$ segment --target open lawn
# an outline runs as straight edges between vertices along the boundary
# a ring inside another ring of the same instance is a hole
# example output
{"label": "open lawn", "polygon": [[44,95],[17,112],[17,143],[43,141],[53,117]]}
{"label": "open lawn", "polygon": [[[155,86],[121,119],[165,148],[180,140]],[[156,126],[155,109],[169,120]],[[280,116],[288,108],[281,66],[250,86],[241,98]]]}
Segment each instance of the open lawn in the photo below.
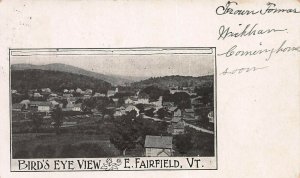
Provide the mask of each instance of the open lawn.
{"label": "open lawn", "polygon": [[51,133],[47,134],[47,133],[38,134],[32,133],[28,133],[24,134],[12,134],[12,142],[13,158],[42,158],[77,157],[79,158],[101,156],[104,157],[115,157],[120,155],[119,150],[115,148],[113,144],[111,144],[109,138],[104,136],[96,135],[72,134],[64,134],[58,135]]}

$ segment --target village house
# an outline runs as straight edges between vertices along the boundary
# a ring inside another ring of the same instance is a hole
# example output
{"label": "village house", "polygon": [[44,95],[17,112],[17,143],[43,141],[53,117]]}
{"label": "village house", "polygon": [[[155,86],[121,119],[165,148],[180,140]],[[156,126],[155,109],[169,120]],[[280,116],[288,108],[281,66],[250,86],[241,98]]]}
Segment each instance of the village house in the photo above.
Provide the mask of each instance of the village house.
{"label": "village house", "polygon": [[137,100],[137,99],[133,97],[127,97],[124,101],[125,104],[133,104],[138,101]]}
{"label": "village house", "polygon": [[126,108],[122,106],[119,108],[117,108],[114,114],[114,117],[121,116],[126,114],[126,109],[125,111]]}
{"label": "village house", "polygon": [[33,96],[35,98],[39,98],[44,96],[39,93],[34,93]]}
{"label": "village house", "polygon": [[149,103],[153,105],[156,107],[162,107],[162,102],[163,98],[161,95],[157,101],[153,101]]}
{"label": "village house", "polygon": [[74,97],[69,97],[71,98],[67,98],[68,103],[72,104],[76,104],[74,103],[78,100]]}
{"label": "village house", "polygon": [[69,102],[68,103],[65,108],[62,108],[63,111],[83,111],[81,109],[81,105],[83,104],[80,103],[76,104]]}
{"label": "village house", "polygon": [[172,126],[172,135],[175,135],[184,134],[185,130],[184,122],[180,122],[176,123],[173,123]]}
{"label": "village house", "polygon": [[171,123],[177,123],[183,120],[182,119],[181,117],[173,117],[171,121]]}
{"label": "village house", "polygon": [[19,103],[22,104],[26,105],[25,106],[24,110],[25,109],[28,109],[29,108],[30,100],[26,99],[27,100],[23,100]]}
{"label": "village house", "polygon": [[169,112],[171,112],[172,116],[175,117],[181,117],[182,116],[182,112],[181,109],[180,109],[177,107],[171,107],[170,109],[169,107]]}
{"label": "village house", "polygon": [[169,136],[156,136],[146,135],[144,147],[145,149],[145,156],[150,157],[163,157],[172,156],[173,154],[173,148],[172,143],[173,137]]}
{"label": "village house", "polygon": [[75,103],[72,109],[72,111],[82,111],[81,108],[82,104],[81,103],[77,103],[76,105]]}
{"label": "village house", "polygon": [[84,99],[88,99],[91,98],[91,95],[85,94],[81,97]]}
{"label": "village house", "polygon": [[51,97],[57,97],[58,95],[54,93],[52,93],[48,96]]}
{"label": "village house", "polygon": [[51,103],[46,101],[30,101],[29,105],[30,109],[35,111],[42,112],[50,112],[50,109]]}
{"label": "village house", "polygon": [[196,118],[195,119],[195,114],[194,109],[184,109],[183,114],[183,118],[186,120],[195,120]]}
{"label": "village house", "polygon": [[174,102],[164,101],[162,104],[162,105],[164,108],[169,110],[170,108],[175,106]]}
{"label": "village house", "polygon": [[112,98],[113,102],[117,103],[119,100],[119,98]]}
{"label": "village house", "polygon": [[92,95],[92,90],[90,89],[86,89],[84,93],[86,95]]}
{"label": "village house", "polygon": [[41,90],[42,92],[51,93],[51,89],[49,88],[42,88]]}
{"label": "village house", "polygon": [[203,97],[201,96],[196,97],[191,99],[191,104],[193,109],[196,109],[202,106],[203,104],[202,99],[203,101]]}
{"label": "village house", "polygon": [[82,89],[78,88],[76,89],[76,93],[81,93],[79,94],[83,93]]}
{"label": "village house", "polygon": [[59,106],[60,103],[56,102],[58,101],[53,100],[48,102],[52,103],[51,104],[52,108],[54,108],[58,106]]}
{"label": "village house", "polygon": [[118,94],[118,88],[114,89],[116,90],[108,90],[107,93],[107,97],[109,97],[114,96],[117,92]]}
{"label": "village house", "polygon": [[135,104],[149,104],[149,96],[147,94],[143,93],[142,93],[140,94],[139,95],[137,101],[136,100]]}

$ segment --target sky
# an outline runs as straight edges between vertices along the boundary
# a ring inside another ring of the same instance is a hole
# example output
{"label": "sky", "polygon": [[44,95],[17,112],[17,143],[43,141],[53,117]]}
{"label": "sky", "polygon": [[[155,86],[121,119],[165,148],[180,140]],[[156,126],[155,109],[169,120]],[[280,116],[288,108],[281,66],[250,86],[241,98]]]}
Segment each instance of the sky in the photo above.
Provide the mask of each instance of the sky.
{"label": "sky", "polygon": [[53,63],[60,63],[75,66],[87,70],[109,75],[110,74],[123,76],[146,77],[152,77],[176,75],[189,76],[200,76],[212,74],[214,73],[214,61],[215,57],[214,53],[210,54],[196,53],[185,53],[187,52],[179,53],[178,51],[174,52],[167,52],[167,54],[159,52],[144,53],[140,51],[136,53],[145,55],[138,55],[125,52],[118,52],[112,51],[99,54],[94,52],[90,53],[76,51],[76,52],[50,52],[45,53],[41,52],[36,53],[24,51],[21,53],[11,53],[11,64],[17,64],[21,63],[37,65],[43,65]]}

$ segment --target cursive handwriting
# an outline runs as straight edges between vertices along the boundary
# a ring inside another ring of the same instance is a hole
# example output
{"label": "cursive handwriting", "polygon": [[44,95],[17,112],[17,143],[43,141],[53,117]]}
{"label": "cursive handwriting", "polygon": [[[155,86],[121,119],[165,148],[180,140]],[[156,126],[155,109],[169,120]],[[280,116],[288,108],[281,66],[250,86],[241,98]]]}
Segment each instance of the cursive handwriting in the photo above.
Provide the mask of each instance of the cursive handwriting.
{"label": "cursive handwriting", "polygon": [[234,15],[259,15],[284,13],[300,13],[300,11],[295,8],[294,9],[290,9],[276,8],[276,4],[274,3],[270,3],[269,1],[266,5],[268,6],[264,9],[254,10],[249,10],[235,9],[231,8],[231,5],[238,5],[238,3],[234,1],[228,1],[225,6],[218,6],[216,10],[216,14],[219,15],[223,15],[227,14]]}
{"label": "cursive handwriting", "polygon": [[[249,36],[262,35],[271,33],[282,32],[288,30],[286,29],[273,29],[275,28],[267,29],[257,29],[255,28],[259,25],[257,23],[254,25],[248,24],[243,28],[241,32],[235,32],[231,31],[230,27],[225,27],[223,24],[219,29],[219,35],[218,40],[222,39],[223,40],[224,40],[229,37],[235,37],[233,38]],[[239,26],[242,26],[242,24],[239,24]]]}
{"label": "cursive handwriting", "polygon": [[[278,48],[270,48],[251,50],[237,50],[237,45],[232,46],[229,50],[224,53],[218,54],[218,56],[226,55],[225,56],[225,57],[238,56],[254,56],[259,55],[266,54],[269,56],[264,60],[268,61],[270,60],[273,54],[283,53],[294,52],[300,52],[300,46],[294,47],[296,46],[292,46],[286,47],[285,45],[287,41],[285,39]],[[259,44],[262,45],[262,43]]]}
{"label": "cursive handwriting", "polygon": [[227,68],[221,73],[219,74],[221,75],[236,74],[246,73],[250,72],[254,72],[258,70],[266,69],[266,68],[270,66],[265,66],[263,67],[252,67],[240,68],[231,70],[228,68]]}

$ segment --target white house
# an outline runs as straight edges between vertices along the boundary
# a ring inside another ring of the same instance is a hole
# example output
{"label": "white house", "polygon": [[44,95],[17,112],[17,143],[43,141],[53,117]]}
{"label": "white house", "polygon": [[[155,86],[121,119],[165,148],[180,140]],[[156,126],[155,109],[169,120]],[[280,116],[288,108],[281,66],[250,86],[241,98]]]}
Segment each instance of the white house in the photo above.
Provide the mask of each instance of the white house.
{"label": "white house", "polygon": [[121,116],[126,114],[126,112],[125,107],[121,106],[120,108],[117,108],[114,114],[115,118],[117,116]]}
{"label": "white house", "polygon": [[78,104],[74,104],[73,109],[72,107],[72,111],[83,111],[81,109],[81,105],[83,104],[79,103]]}
{"label": "white house", "polygon": [[86,89],[84,93],[87,95],[91,95],[92,94],[92,90],[90,89]]}
{"label": "white house", "polygon": [[123,103],[128,104],[134,104],[137,100],[138,99],[131,97],[129,97],[123,101],[125,102]]}
{"label": "white house", "polygon": [[50,93],[51,91],[51,89],[49,88],[42,88],[41,91],[44,92]]}
{"label": "white house", "polygon": [[77,88],[76,91],[76,93],[82,93],[83,91],[79,88]]}
{"label": "white house", "polygon": [[33,97],[39,98],[37,97],[41,97],[43,96],[39,93],[35,93],[34,92]]}
{"label": "white house", "polygon": [[50,102],[42,101],[31,101],[29,104],[31,109],[36,110],[39,112],[49,112],[50,110],[51,103]]}
{"label": "white house", "polygon": [[114,96],[117,92],[118,94],[118,88],[114,89],[116,90],[108,90],[107,93],[107,97]]}
{"label": "white house", "polygon": [[145,150],[145,156],[150,157],[163,157],[172,156],[173,152],[173,148],[172,143],[173,137],[171,136],[155,136],[147,135],[146,137],[144,146]]}
{"label": "white house", "polygon": [[24,110],[25,109],[28,109],[30,104],[30,100],[23,100],[19,103],[22,104],[26,105],[25,106]]}
{"label": "white house", "polygon": [[53,97],[57,97],[58,95],[54,93],[52,93],[48,96]]}
{"label": "white house", "polygon": [[136,100],[135,104],[149,104],[149,96],[146,94],[139,94],[137,101]]}

